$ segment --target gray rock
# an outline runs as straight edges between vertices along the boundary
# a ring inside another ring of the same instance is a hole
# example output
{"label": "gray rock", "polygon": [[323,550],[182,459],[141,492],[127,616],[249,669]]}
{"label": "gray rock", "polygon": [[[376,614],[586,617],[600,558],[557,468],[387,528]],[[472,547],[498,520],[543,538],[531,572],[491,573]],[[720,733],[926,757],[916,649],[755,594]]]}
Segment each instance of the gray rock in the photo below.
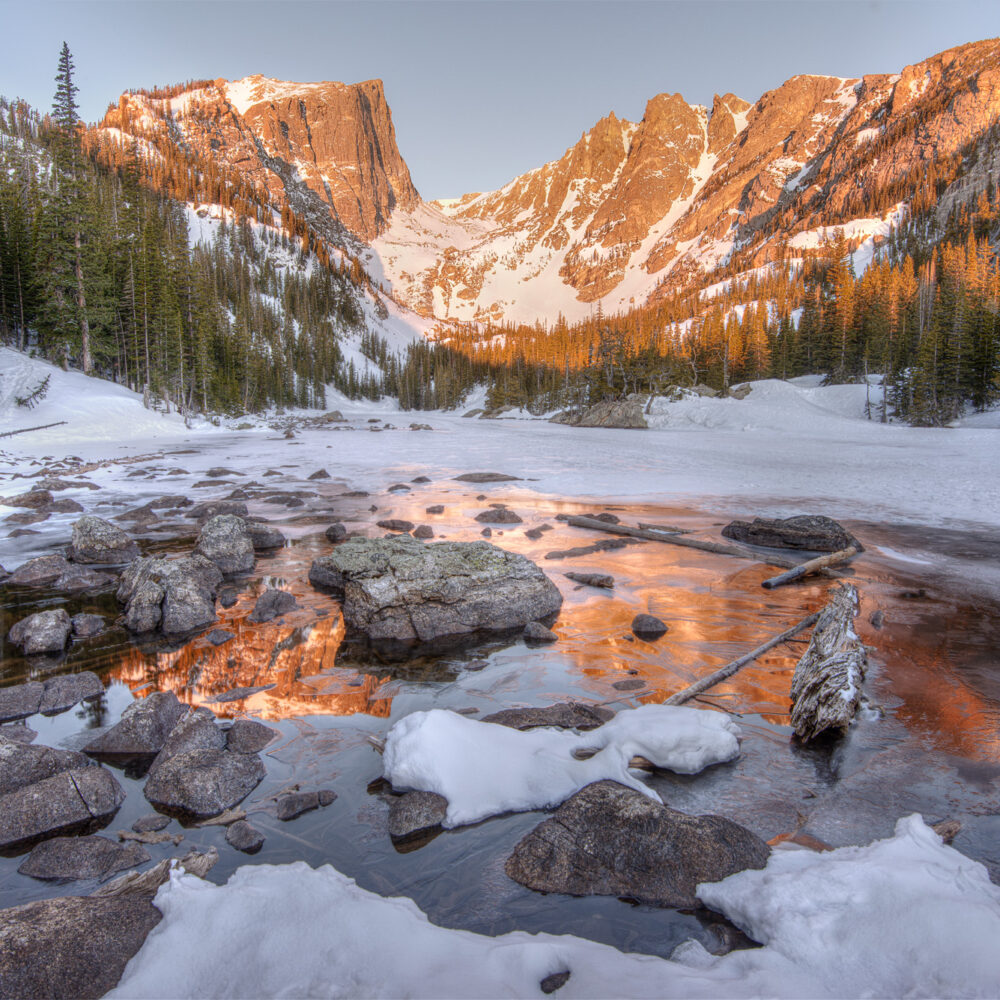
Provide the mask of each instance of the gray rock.
{"label": "gray rock", "polygon": [[232,752],[241,753],[257,753],[269,745],[276,737],[280,735],[278,731],[252,719],[237,719],[226,733],[226,749]]}
{"label": "gray rock", "polygon": [[207,470],[206,475],[211,478],[238,476],[242,475],[242,473],[236,471],[225,467],[214,467]]}
{"label": "gray rock", "polygon": [[74,513],[83,512],[83,506],[74,500],[67,498],[53,501],[46,509],[47,513]]}
{"label": "gray rock", "polygon": [[377,526],[387,530],[399,532],[406,532],[411,531],[414,527],[413,522],[400,519],[384,519],[376,522]]}
{"label": "gray rock", "polygon": [[479,522],[483,523],[498,524],[512,524],[523,523],[523,520],[514,512],[505,508],[492,508],[478,514],[475,519]]}
{"label": "gray rock", "polygon": [[71,564],[61,555],[54,554],[45,556],[40,556],[27,561],[11,573],[5,583],[10,586],[42,586],[53,583],[71,569]]}
{"label": "gray rock", "polygon": [[332,542],[339,542],[343,540],[347,537],[347,531],[346,526],[341,523],[337,523],[328,527],[325,532],[327,539]]}
{"label": "gray rock", "polygon": [[283,547],[287,538],[278,530],[265,524],[254,522],[247,522],[247,532],[251,540],[255,552]]}
{"label": "gray rock", "polygon": [[235,637],[235,633],[225,629],[220,628],[216,628],[207,633],[205,637],[213,646],[220,646],[230,641]]}
{"label": "gray rock", "polygon": [[159,766],[149,775],[144,792],[147,800],[155,806],[197,817],[215,816],[243,800],[263,779],[265,772],[263,764],[256,755],[234,753],[217,749],[199,749],[176,754]]}
{"label": "gray rock", "polygon": [[208,708],[200,707],[190,711],[176,723],[150,767],[150,776],[167,761],[178,754],[196,750],[208,749],[221,750],[225,744],[225,733],[217,724],[213,713]]}
{"label": "gray rock", "polygon": [[517,844],[505,867],[507,874],[520,884],[539,891],[586,895],[625,896],[651,905],[684,908],[698,906],[695,889],[700,882],[715,882],[741,870],[764,867],[771,852],[767,844],[744,827],[719,816],[690,816],[667,807],[613,781],[600,781],[584,787]]}
{"label": "gray rock", "polygon": [[388,539],[349,539],[329,555],[313,562],[309,579],[315,585],[329,587],[343,594],[343,612],[348,632],[375,640],[424,641],[479,632],[508,632],[557,612],[563,602],[558,590],[536,565],[524,557],[480,541],[425,544],[409,536],[403,535]]}
{"label": "gray rock", "polygon": [[392,484],[387,488],[387,492],[394,493],[410,492],[411,488],[408,484],[400,483]]}
{"label": "gray rock", "polygon": [[171,821],[169,817],[157,813],[154,813],[143,816],[132,824],[132,831],[139,833],[157,832],[169,825]]}
{"label": "gray rock", "polygon": [[37,731],[32,729],[22,722],[14,723],[0,726],[0,742],[5,741],[11,741],[27,745],[33,742],[37,735]]}
{"label": "gray rock", "polygon": [[174,508],[183,508],[192,506],[192,501],[188,498],[182,495],[165,495],[149,502],[148,507],[153,510],[157,509]]}
{"label": "gray rock", "polygon": [[42,842],[35,846],[17,871],[21,874],[43,880],[67,879],[72,880],[96,878],[102,879],[121,871],[133,868],[150,860],[150,854],[138,843],[119,844],[98,835],[79,837],[57,837]]}
{"label": "gray rock", "polygon": [[17,507],[33,509],[47,508],[54,500],[51,492],[43,489],[35,488],[30,491],[19,495],[3,499],[2,504],[9,507]]}
{"label": "gray rock", "polygon": [[0,911],[0,995],[27,1000],[97,1000],[117,985],[129,960],[138,952],[148,934],[162,919],[161,913],[152,905],[151,896],[121,896],[112,898],[62,897],[34,902]]}
{"label": "gray rock", "polygon": [[105,624],[103,617],[95,614],[80,613],[71,617],[73,635],[77,638],[87,638],[95,636],[99,634],[104,630]]}
{"label": "gray rock", "polygon": [[433,529],[429,526],[423,524],[416,527],[413,531],[413,537],[422,540],[427,540],[434,537]]}
{"label": "gray rock", "polygon": [[52,586],[56,590],[71,592],[100,589],[114,583],[115,577],[107,573],[96,570],[89,567],[70,564],[70,568],[58,578]]}
{"label": "gray rock", "polygon": [[241,517],[233,515],[218,515],[209,519],[202,525],[194,551],[216,564],[223,574],[243,573],[250,571],[255,564],[254,546],[248,530],[247,522]]}
{"label": "gray rock", "polygon": [[89,670],[76,673],[62,675],[45,680],[43,693],[38,710],[44,714],[54,714],[70,708],[82,701],[100,697],[104,692],[104,686],[99,677]]}
{"label": "gray rock", "polygon": [[648,614],[639,614],[632,620],[632,631],[637,637],[652,641],[659,638],[669,630],[667,625],[658,618]]}
{"label": "gray rock", "polygon": [[225,838],[227,843],[237,850],[250,854],[258,852],[265,841],[264,835],[249,823],[244,820],[238,820],[227,827]]}
{"label": "gray rock", "polygon": [[117,593],[118,601],[125,605],[125,622],[130,631],[143,632],[159,626],[167,634],[183,634],[216,621],[214,594],[222,578],[222,572],[213,562],[198,554],[175,559],[145,558],[136,560],[124,570]]}
{"label": "gray rock", "polygon": [[526,641],[537,643],[551,643],[557,641],[558,636],[541,623],[536,621],[532,621],[527,624],[524,630],[523,636]]}
{"label": "gray rock", "polygon": [[436,793],[423,791],[411,791],[401,796],[393,798],[390,804],[388,823],[389,834],[395,841],[414,837],[441,826],[446,816],[448,803],[446,798]]}
{"label": "gray rock", "polygon": [[69,560],[79,563],[89,563],[115,565],[128,563],[140,555],[138,546],[122,529],[101,518],[91,515],[84,515],[73,524],[72,538],[68,553]]}
{"label": "gray rock", "polygon": [[22,648],[26,655],[61,652],[65,647],[72,629],[72,622],[65,609],[60,608],[35,613],[19,621],[12,626],[7,636],[8,641]]}
{"label": "gray rock", "polygon": [[295,597],[287,591],[272,588],[267,590],[258,597],[254,607],[247,619],[251,623],[259,623],[268,622],[281,615],[298,607]]}
{"label": "gray rock", "polygon": [[481,534],[484,538],[488,538],[492,537],[492,528],[486,527],[482,529]]}
{"label": "gray rock", "polygon": [[276,813],[278,820],[289,821],[296,818],[306,812],[332,803],[336,798],[336,794],[330,790],[325,789],[317,791],[292,793],[284,796],[278,800]]}
{"label": "gray rock", "polygon": [[613,688],[620,691],[629,691],[638,690],[646,687],[646,682],[638,678],[628,678],[611,683]]}
{"label": "gray rock", "polygon": [[520,477],[493,472],[479,472],[477,473],[468,473],[453,477],[455,481],[480,484],[515,481],[520,481]]}
{"label": "gray rock", "polygon": [[96,755],[111,755],[130,756],[158,754],[163,748],[174,727],[187,711],[172,691],[154,693],[129,705],[122,714],[121,720],[109,730],[90,742],[83,748],[85,753]]}
{"label": "gray rock", "polygon": [[10,515],[4,518],[4,523],[15,525],[30,525],[40,523],[48,520],[51,515],[49,511],[34,510]]}
{"label": "gray rock", "polygon": [[44,780],[62,772],[97,765],[82,753],[43,746],[36,746],[14,741],[2,740],[0,744],[0,794],[4,795]]}
{"label": "gray rock", "polygon": [[329,473],[324,469],[320,469],[308,476],[308,480],[314,480],[329,479],[330,477]]}
{"label": "gray rock", "polygon": [[227,609],[233,606],[238,602],[239,594],[236,588],[231,586],[227,586],[220,589],[218,593],[218,599],[223,608]]}
{"label": "gray rock", "polygon": [[41,682],[32,681],[0,689],[0,723],[25,718],[38,712],[44,687]]}
{"label": "gray rock", "polygon": [[560,972],[551,974],[542,979],[539,984],[539,988],[543,994],[549,995],[557,991],[569,981],[571,973],[568,969]]}
{"label": "gray rock", "polygon": [[246,504],[242,502],[227,500],[214,501],[201,503],[193,506],[186,512],[186,517],[195,518],[201,521],[206,521],[213,517],[221,515],[233,515],[245,518],[249,514]]}
{"label": "gray rock", "polygon": [[62,772],[0,796],[0,850],[16,847],[43,837],[70,833],[78,829],[105,825],[117,811],[125,797],[125,792],[107,769],[91,765]]}
{"label": "gray rock", "polygon": [[564,411],[551,418],[551,422],[567,424],[582,427],[597,427],[635,429],[646,429],[648,425],[639,402],[633,399],[623,400],[604,400],[593,405],[582,409]]}
{"label": "gray rock", "polygon": [[823,516],[802,515],[783,519],[755,518],[753,522],[735,520],[721,529],[724,537],[748,544],[774,548],[785,548],[823,552],[834,552],[853,546],[863,552],[862,544],[834,520]]}
{"label": "gray rock", "polygon": [[429,506],[424,510],[428,514],[442,514],[445,509],[444,505],[440,504]]}
{"label": "gray rock", "polygon": [[569,579],[580,584],[593,587],[605,589],[613,589],[614,585],[614,581],[613,577],[607,574],[572,572],[568,572],[563,574]]}
{"label": "gray rock", "polygon": [[506,709],[483,717],[480,721],[508,726],[522,731],[545,726],[549,727],[568,728],[585,731],[597,728],[614,717],[614,712],[601,706],[575,702],[566,702],[543,707]]}

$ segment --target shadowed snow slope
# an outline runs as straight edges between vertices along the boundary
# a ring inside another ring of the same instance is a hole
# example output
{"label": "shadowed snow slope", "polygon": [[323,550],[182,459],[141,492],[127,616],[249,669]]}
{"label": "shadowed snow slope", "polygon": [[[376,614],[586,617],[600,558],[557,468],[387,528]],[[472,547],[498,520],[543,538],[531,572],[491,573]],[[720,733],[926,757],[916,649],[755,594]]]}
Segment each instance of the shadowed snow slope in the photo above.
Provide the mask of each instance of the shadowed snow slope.
{"label": "shadowed snow slope", "polygon": [[[388,733],[383,763],[386,776],[397,789],[414,789],[442,794],[449,802],[445,826],[452,827],[475,822],[507,811],[523,811],[558,805],[586,784],[610,778],[658,801],[656,793],[628,772],[628,763],[633,755],[642,755],[660,767],[688,774],[739,756],[738,726],[718,711],[651,705],[619,712],[611,722],[581,736],[570,731],[539,729],[523,732],[502,725],[471,720],[443,709],[414,713],[397,722]],[[586,761],[573,759],[573,750],[592,747],[599,751]]]}
{"label": "shadowed snow slope", "polygon": [[379,898],[328,866],[313,870],[304,864],[242,867],[221,887],[175,872],[154,901],[164,915],[109,997],[538,997],[542,978],[567,969],[571,974],[559,997],[993,997],[1000,977],[1000,890],[989,881],[984,867],[944,845],[917,815],[900,820],[893,839],[827,853],[776,849],[764,870],[744,872],[700,889],[700,897],[764,943],[763,948],[737,951],[716,959],[692,941],[679,946],[674,960],[621,952],[577,937],[517,932],[494,938],[432,925],[409,898]]}

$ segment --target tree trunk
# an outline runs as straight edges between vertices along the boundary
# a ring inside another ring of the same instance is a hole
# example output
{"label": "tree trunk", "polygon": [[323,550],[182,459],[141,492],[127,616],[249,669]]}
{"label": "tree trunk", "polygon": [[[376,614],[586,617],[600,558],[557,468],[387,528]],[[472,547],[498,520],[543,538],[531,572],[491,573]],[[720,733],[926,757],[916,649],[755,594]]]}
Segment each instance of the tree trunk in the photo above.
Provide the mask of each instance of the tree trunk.
{"label": "tree trunk", "polygon": [[89,326],[86,310],[86,302],[83,275],[81,233],[78,225],[74,235],[75,259],[75,273],[77,288],[77,303],[80,314],[81,346],[81,364],[84,374],[90,374],[92,367]]}

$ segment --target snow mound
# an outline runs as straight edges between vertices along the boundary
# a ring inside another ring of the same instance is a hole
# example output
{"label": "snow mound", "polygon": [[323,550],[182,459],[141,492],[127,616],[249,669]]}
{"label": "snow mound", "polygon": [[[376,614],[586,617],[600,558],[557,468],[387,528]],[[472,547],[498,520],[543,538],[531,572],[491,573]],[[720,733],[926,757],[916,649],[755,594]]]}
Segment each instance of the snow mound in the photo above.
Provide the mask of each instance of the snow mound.
{"label": "snow mound", "polygon": [[327,865],[314,871],[304,863],[240,867],[223,887],[174,871],[154,901],[165,916],[130,963],[112,997],[538,997],[542,978],[567,969],[571,974],[559,997],[994,997],[1000,976],[1000,889],[990,883],[985,868],[944,844],[916,815],[899,821],[894,837],[866,847],[845,848],[822,854],[796,850],[775,850],[765,870],[744,872],[699,889],[702,898],[765,945],[715,958],[694,941],[679,946],[672,960],[623,952],[578,937],[515,932],[494,938],[433,925],[410,899],[379,897]]}
{"label": "snow mound", "polygon": [[[586,784],[610,778],[658,801],[657,794],[627,770],[631,757],[641,755],[660,767],[687,774],[695,773],[710,765],[735,758],[739,754],[738,727],[724,713],[655,704],[622,711],[602,727],[582,735],[563,730],[539,729],[522,732],[497,724],[475,721],[446,710],[417,711],[396,723],[388,734],[383,760],[385,775],[396,788],[437,792],[449,800],[445,827],[465,825],[506,812],[539,809],[558,805]],[[573,750],[595,748],[598,752],[587,760],[575,760]]]}
{"label": "snow mound", "polygon": [[[64,425],[5,438],[3,444],[20,450],[34,450],[51,447],[63,448],[89,442],[120,442],[129,440],[177,437],[197,431],[211,431],[216,429],[200,420],[189,431],[178,413],[167,414],[144,408],[141,396],[118,384],[72,371],[65,371],[54,365],[8,348],[0,348],[0,433],[51,424],[64,421]],[[16,405],[16,397],[26,396],[48,376],[48,389],[43,399],[30,408]]]}

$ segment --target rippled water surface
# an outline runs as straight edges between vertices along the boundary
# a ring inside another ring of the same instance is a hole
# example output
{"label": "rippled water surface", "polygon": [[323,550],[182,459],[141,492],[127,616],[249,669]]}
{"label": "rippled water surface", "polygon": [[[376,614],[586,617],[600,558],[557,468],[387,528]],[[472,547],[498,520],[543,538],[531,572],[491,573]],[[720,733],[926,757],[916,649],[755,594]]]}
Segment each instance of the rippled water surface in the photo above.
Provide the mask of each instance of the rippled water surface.
{"label": "rippled water surface", "polygon": [[[768,592],[759,586],[774,568],[650,541],[565,560],[545,556],[604,537],[557,521],[556,514],[613,510],[624,522],[674,524],[713,538],[726,520],[701,509],[569,503],[540,496],[516,483],[480,486],[448,481],[412,485],[409,492],[346,498],[349,483],[258,478],[270,489],[304,490],[303,507],[286,508],[254,495],[248,507],[288,535],[287,547],[260,557],[234,608],[219,610],[219,624],[236,632],[235,640],[216,648],[199,635],[182,645],[134,643],[120,626],[71,647],[64,659],[25,659],[5,645],[0,685],[79,668],[96,670],[108,686],[103,700],[50,718],[27,719],[40,744],[79,746],[81,731],[112,724],[132,698],[170,689],[189,705],[207,703],[222,720],[250,715],[280,730],[281,738],[264,755],[268,776],[243,805],[267,839],[261,852],[250,858],[226,846],[222,827],[167,829],[184,835],[183,845],[149,847],[153,859],[215,844],[221,859],[209,878],[222,882],[238,865],[295,861],[333,865],[379,893],[409,895],[437,922],[496,934],[515,928],[575,933],[633,950],[664,954],[692,934],[712,945],[711,914],[656,910],[609,898],[581,899],[533,893],[508,880],[502,867],[515,842],[542,819],[541,813],[504,816],[441,834],[415,849],[396,850],[386,833],[387,802],[377,747],[394,721],[415,710],[434,707],[487,712],[572,698],[621,708],[660,701],[822,606],[830,579],[820,578]],[[856,627],[872,654],[867,692],[885,715],[862,718],[846,740],[805,749],[790,742],[788,688],[802,640],[777,647],[692,704],[734,713],[744,732],[740,759],[688,778],[659,773],[650,779],[667,803],[687,812],[717,812],[747,825],[766,839],[802,832],[837,847],[889,834],[898,816],[920,810],[928,821],[957,817],[964,824],[955,846],[1000,872],[1000,677],[995,649],[1000,607],[979,588],[962,585],[962,560],[996,559],[1000,545],[995,537],[869,523],[850,525],[869,548],[846,574],[860,589],[862,604]],[[565,597],[552,646],[527,647],[519,639],[396,664],[344,649],[339,602],[308,585],[309,562],[332,549],[322,530],[334,521],[376,536],[375,520],[393,516],[431,525],[437,538],[474,539],[483,527],[473,518],[491,502],[508,504],[524,523],[493,530],[492,541],[538,561]],[[4,634],[12,621],[48,605],[118,615],[113,590],[80,598],[8,587],[1,590]],[[93,889],[90,882],[56,887],[19,875],[16,857],[0,859],[0,906]],[[289,823],[277,822],[272,795],[294,783],[336,790],[336,802]],[[272,585],[294,593],[300,608],[271,623],[255,625],[245,621],[258,593]],[[182,551],[192,543],[192,520],[170,518],[139,537],[147,551]],[[101,494],[109,516],[172,487],[154,472],[130,498],[127,486]],[[119,773],[129,798],[104,832],[110,836],[150,810],[140,781]],[[630,621],[639,612],[655,613],[671,626],[660,640],[648,643],[630,636]],[[613,592],[578,586],[563,575],[568,570],[610,573],[616,580]],[[235,475],[227,485],[189,490],[196,499],[216,499],[249,478]],[[268,688],[236,702],[212,703],[210,699],[237,686]],[[446,512],[428,516],[425,507],[441,503]],[[525,530],[550,525],[535,541]]]}

